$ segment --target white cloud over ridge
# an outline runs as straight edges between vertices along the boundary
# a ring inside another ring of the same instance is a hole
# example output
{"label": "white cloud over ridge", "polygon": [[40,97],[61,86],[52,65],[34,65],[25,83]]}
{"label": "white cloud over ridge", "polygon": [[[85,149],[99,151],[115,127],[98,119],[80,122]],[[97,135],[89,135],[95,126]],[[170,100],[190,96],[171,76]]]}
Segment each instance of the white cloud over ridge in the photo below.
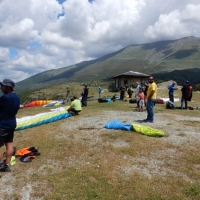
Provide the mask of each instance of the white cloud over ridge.
{"label": "white cloud over ridge", "polygon": [[[86,60],[97,58],[120,49],[131,44],[139,44],[161,40],[176,39],[188,36],[200,36],[200,17],[199,12],[200,8],[200,4],[199,0],[182,0],[181,2],[176,0],[161,1],[151,0],[95,0],[91,3],[86,0],[66,0],[63,4],[59,4],[57,0],[18,0],[17,3],[13,0],[0,0],[0,61],[2,73],[0,75],[0,80],[6,78],[10,78],[17,82],[40,72],[52,69],[63,67]],[[9,50],[13,48],[19,53],[13,56]]]}

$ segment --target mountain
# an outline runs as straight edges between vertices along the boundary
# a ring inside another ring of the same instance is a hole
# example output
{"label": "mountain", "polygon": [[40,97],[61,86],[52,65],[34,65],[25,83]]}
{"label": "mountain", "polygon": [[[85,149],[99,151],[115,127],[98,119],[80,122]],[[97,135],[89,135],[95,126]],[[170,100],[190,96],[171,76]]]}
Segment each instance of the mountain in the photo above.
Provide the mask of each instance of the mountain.
{"label": "mountain", "polygon": [[177,40],[161,41],[145,44],[128,46],[120,50],[97,59],[82,62],[77,64],[62,68],[50,70],[40,73],[17,83],[16,92],[20,93],[26,91],[36,89],[73,82],[85,83],[97,80],[109,79],[109,78],[128,71],[136,71],[148,74],[153,74],[157,78],[164,80],[171,80],[173,75],[174,80],[182,81],[181,75],[185,79],[191,79],[193,85],[200,83],[199,79],[196,78],[199,77],[200,61],[200,38],[192,37],[185,37]]}

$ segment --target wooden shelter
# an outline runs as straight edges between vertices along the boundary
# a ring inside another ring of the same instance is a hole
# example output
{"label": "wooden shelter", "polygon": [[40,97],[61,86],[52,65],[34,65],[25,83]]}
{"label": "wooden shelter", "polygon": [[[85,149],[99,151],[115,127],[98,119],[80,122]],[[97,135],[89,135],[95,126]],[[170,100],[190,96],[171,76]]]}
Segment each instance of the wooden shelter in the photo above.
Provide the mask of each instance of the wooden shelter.
{"label": "wooden shelter", "polygon": [[141,72],[130,71],[123,73],[113,77],[111,78],[114,79],[114,84],[116,88],[120,88],[121,85],[123,85],[127,84],[129,86],[135,86],[135,83],[138,82],[139,82],[140,85],[143,85],[145,81],[147,81],[150,76],[151,75],[140,73]]}

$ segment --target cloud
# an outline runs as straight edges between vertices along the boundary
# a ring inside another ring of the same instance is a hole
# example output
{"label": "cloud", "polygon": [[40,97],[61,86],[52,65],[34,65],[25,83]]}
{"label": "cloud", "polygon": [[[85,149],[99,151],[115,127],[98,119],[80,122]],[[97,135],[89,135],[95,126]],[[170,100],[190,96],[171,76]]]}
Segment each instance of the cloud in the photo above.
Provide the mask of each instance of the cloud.
{"label": "cloud", "polygon": [[0,48],[0,63],[3,63],[9,61],[9,50],[5,48]]}
{"label": "cloud", "polygon": [[[187,36],[199,36],[198,30],[200,30],[198,25],[200,22],[200,17],[198,13],[200,9],[200,4],[198,5],[188,4],[185,9],[181,12],[180,10],[175,10],[167,14],[161,14],[159,17],[158,21],[156,21],[154,25],[150,25],[146,30],[144,34],[146,38],[155,39],[161,40],[163,38],[168,39],[172,39],[179,38]],[[189,27],[191,28],[189,30],[188,26]]]}
{"label": "cloud", "polygon": [[[200,8],[200,4],[199,0],[183,0],[180,2],[172,0],[167,1],[163,0],[95,0],[91,1],[85,0],[69,0],[65,1],[47,0],[18,0],[17,3],[13,0],[0,0],[0,60],[2,71],[0,75],[0,80],[7,77],[19,81],[46,70],[54,69],[64,67],[86,60],[97,58],[132,44],[138,44],[162,40],[175,39],[187,36],[200,36],[200,17],[199,12]],[[10,49],[14,49],[17,53],[16,56],[9,56]]]}

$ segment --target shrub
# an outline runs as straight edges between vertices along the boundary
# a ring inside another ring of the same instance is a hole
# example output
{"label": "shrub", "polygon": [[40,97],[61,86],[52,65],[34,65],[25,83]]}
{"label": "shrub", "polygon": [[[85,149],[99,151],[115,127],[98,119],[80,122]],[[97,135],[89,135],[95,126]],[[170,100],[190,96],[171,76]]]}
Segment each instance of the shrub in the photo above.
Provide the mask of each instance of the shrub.
{"label": "shrub", "polygon": [[157,80],[155,81],[157,85],[158,84],[164,82],[164,80]]}
{"label": "shrub", "polygon": [[200,91],[200,84],[197,84],[194,90],[195,91]]}

